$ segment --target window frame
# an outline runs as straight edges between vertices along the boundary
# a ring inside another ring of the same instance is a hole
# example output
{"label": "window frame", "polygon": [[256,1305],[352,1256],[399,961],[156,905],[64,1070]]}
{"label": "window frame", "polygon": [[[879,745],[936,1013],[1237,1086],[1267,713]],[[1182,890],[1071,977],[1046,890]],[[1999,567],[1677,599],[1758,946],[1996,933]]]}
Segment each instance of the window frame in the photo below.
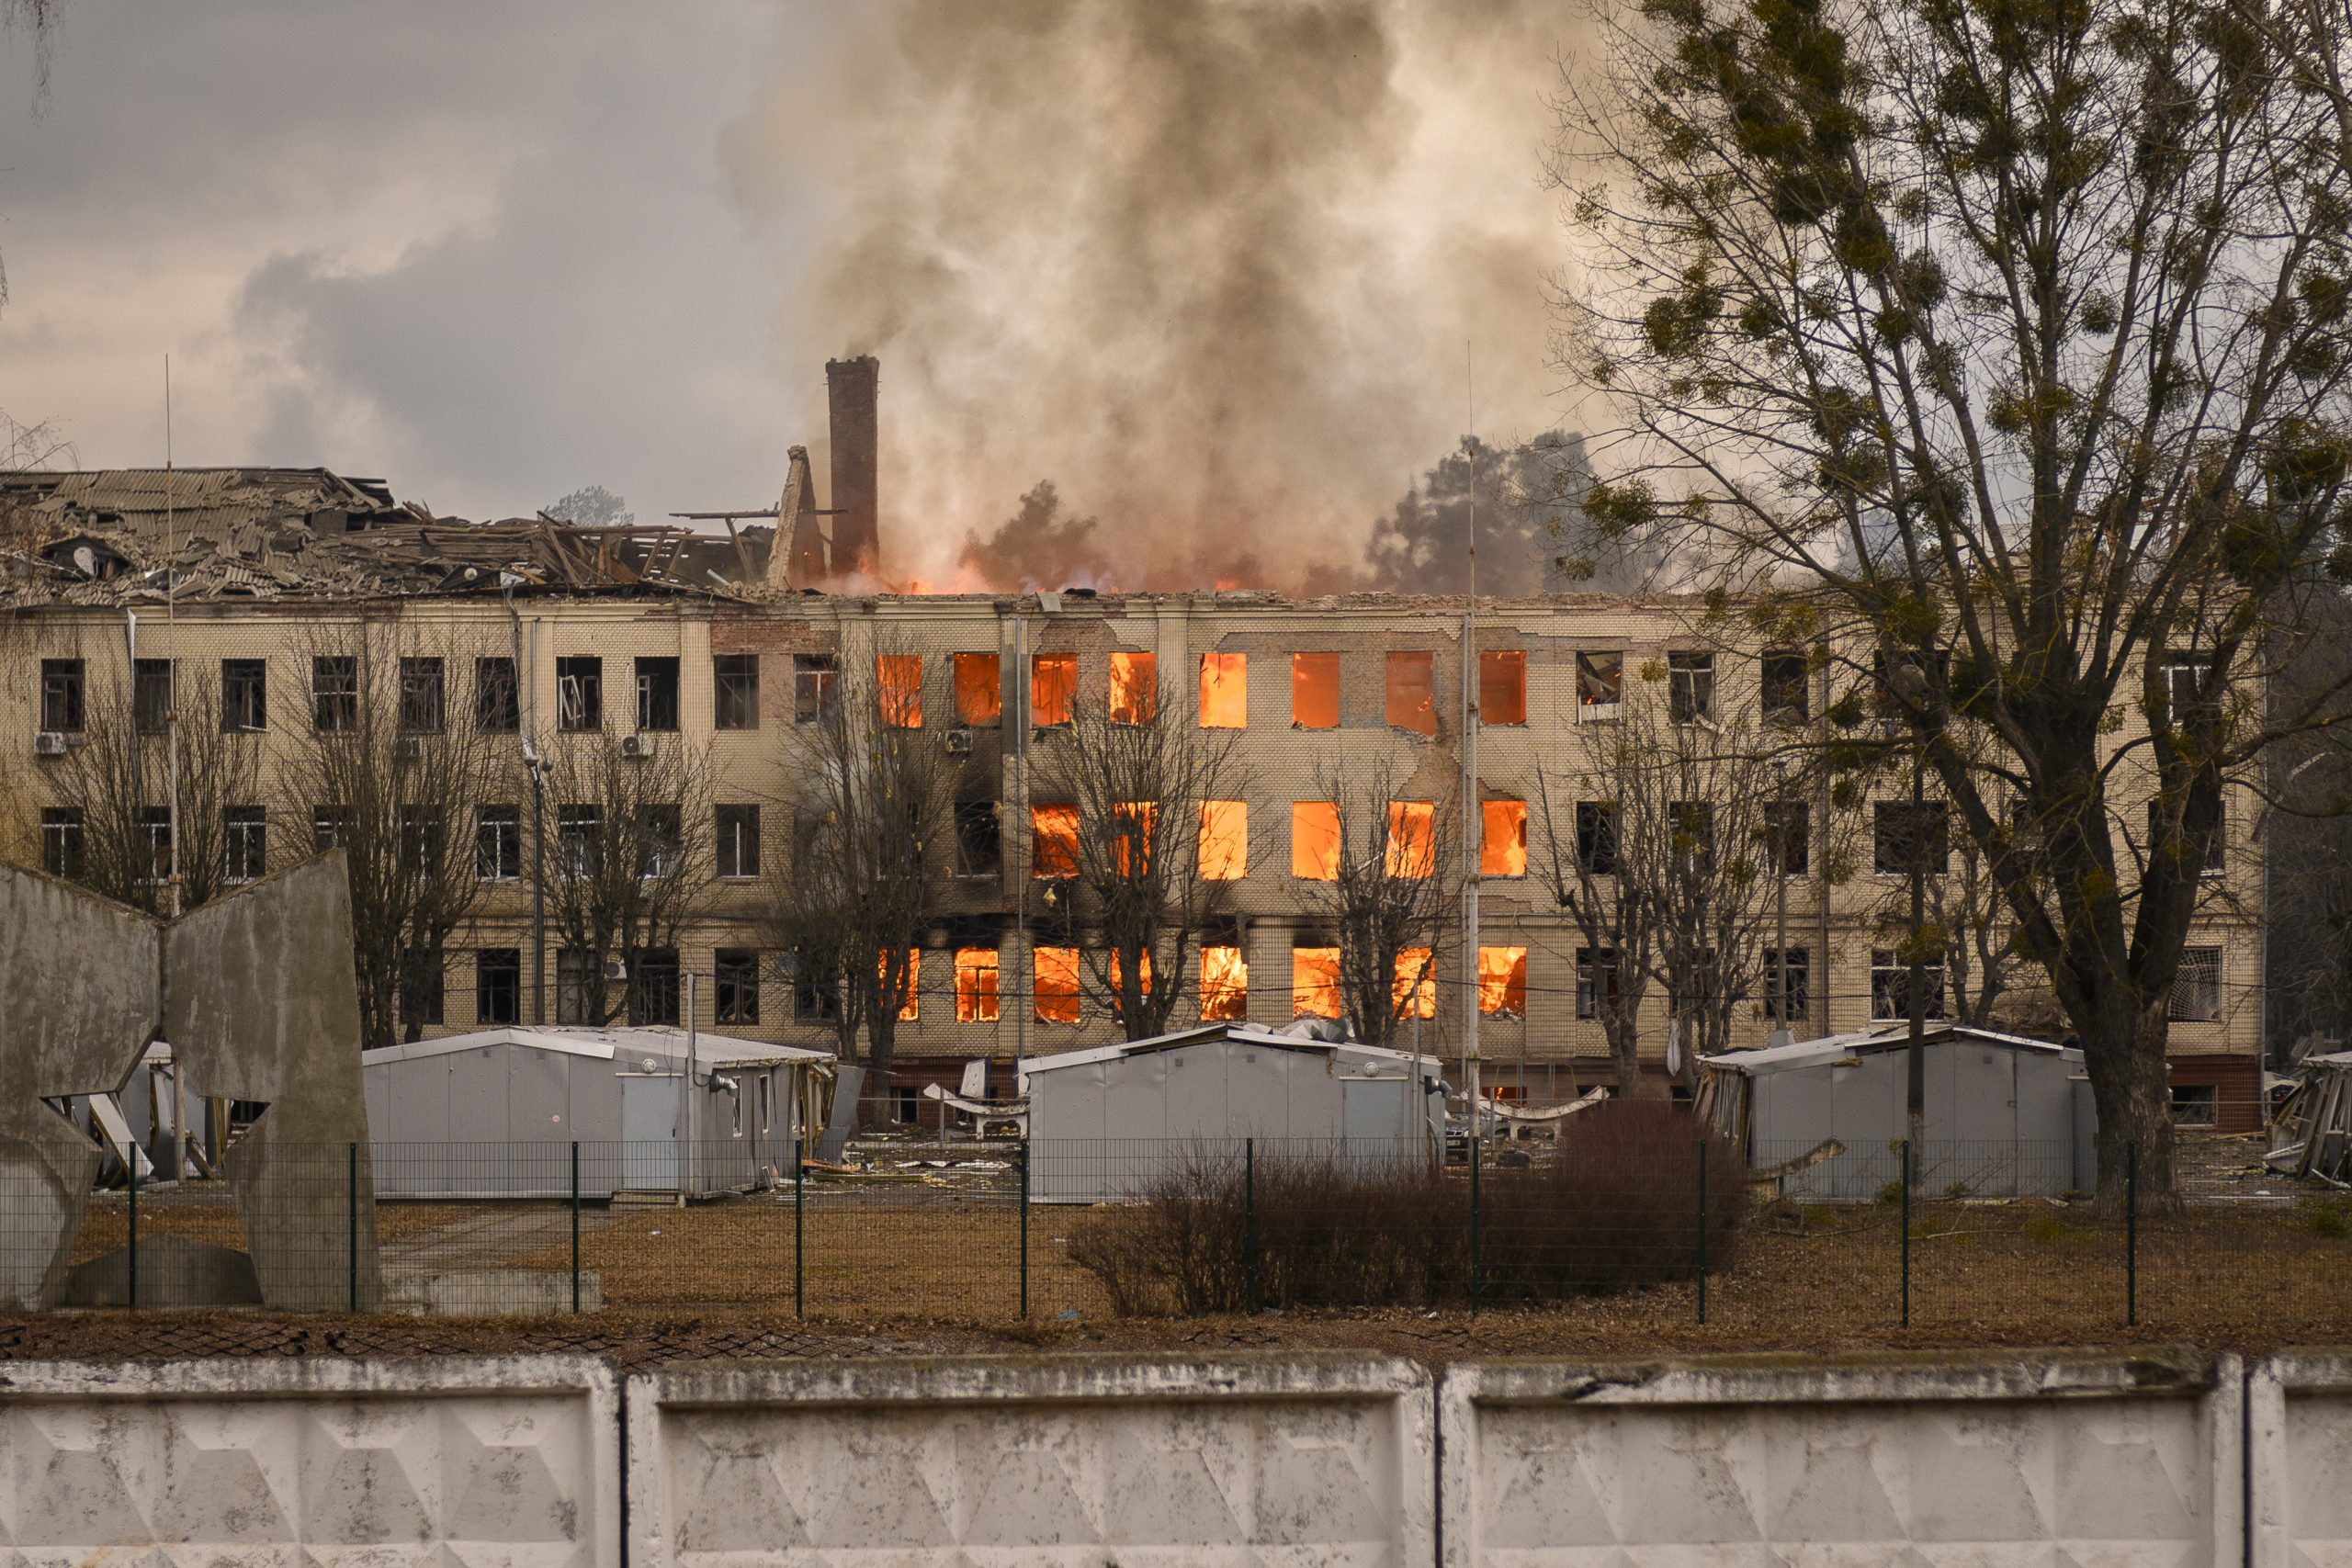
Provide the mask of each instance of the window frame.
{"label": "window frame", "polygon": [[557,731],[567,734],[600,733],[605,728],[602,701],[603,658],[596,654],[560,656],[555,662],[558,700]]}
{"label": "window frame", "polygon": [[[313,655],[311,685],[312,733],[319,735],[350,735],[358,730],[360,694],[359,661],[355,654]],[[224,660],[222,680],[223,726],[229,727],[229,660]]]}
{"label": "window frame", "polygon": [[[762,826],[760,807],[755,803],[730,802],[713,805],[714,874],[719,881],[753,882],[761,875]],[[748,856],[741,852],[748,846]]]}
{"label": "window frame", "polygon": [[85,734],[86,724],[86,663],[82,658],[44,659],[40,662],[40,731],[72,735]]}
{"label": "window frame", "polygon": [[729,733],[754,731],[760,728],[760,655],[756,653],[714,653],[712,657],[713,731]]}

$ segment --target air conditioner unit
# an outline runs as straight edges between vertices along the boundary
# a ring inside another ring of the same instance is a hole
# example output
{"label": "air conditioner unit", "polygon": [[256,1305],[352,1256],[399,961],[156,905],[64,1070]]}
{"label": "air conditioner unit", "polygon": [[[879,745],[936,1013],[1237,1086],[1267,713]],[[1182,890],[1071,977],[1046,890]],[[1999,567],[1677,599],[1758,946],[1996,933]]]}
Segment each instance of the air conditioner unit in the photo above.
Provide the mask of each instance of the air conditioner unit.
{"label": "air conditioner unit", "polygon": [[424,742],[422,737],[403,736],[396,739],[396,758],[404,761],[421,761],[424,755]]}
{"label": "air conditioner unit", "polygon": [[973,732],[968,728],[957,728],[944,731],[944,745],[947,752],[959,755],[968,754],[973,750],[974,743]]}
{"label": "air conditioner unit", "polygon": [[33,746],[34,755],[43,757],[62,757],[67,753],[67,737],[61,731],[40,731],[36,734]]}
{"label": "air conditioner unit", "polygon": [[637,733],[624,736],[621,740],[621,751],[624,756],[640,759],[649,758],[653,755],[655,749],[655,739],[651,734]]}

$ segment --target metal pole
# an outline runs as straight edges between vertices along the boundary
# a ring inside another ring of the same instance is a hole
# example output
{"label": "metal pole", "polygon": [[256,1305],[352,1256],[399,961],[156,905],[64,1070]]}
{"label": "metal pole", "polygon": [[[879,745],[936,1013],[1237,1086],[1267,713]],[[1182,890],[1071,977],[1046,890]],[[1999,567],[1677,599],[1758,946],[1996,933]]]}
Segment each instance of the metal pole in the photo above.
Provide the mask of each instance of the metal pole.
{"label": "metal pole", "polygon": [[577,1139],[571,1142],[571,1305],[574,1314],[582,1310],[581,1221],[581,1146]]}
{"label": "metal pole", "polygon": [[1477,1314],[1480,1303],[1481,1199],[1480,1183],[1480,1140],[1475,1130],[1468,1138],[1470,1192],[1469,1268],[1468,1288],[1470,1314],[1474,1317]]}
{"label": "metal pole", "polygon": [[1020,1190],[1019,1198],[1020,1290],[1020,1315],[1025,1321],[1030,1314],[1029,1243],[1030,1146],[1025,1137],[1021,1143],[1019,1154]]}
{"label": "metal pole", "polygon": [[1793,1040],[1789,1004],[1789,954],[1787,940],[1788,819],[1792,810],[1785,782],[1785,758],[1776,761],[1776,798],[1773,836],[1776,901],[1776,922],[1777,959],[1774,980],[1776,1029],[1772,1032],[1776,1044]]}
{"label": "metal pole", "polygon": [[1924,924],[1924,871],[1928,841],[1924,811],[1922,752],[1915,747],[1912,794],[1909,963],[1907,983],[1908,1041],[1906,1050],[1906,1120],[1908,1145],[1916,1145],[1924,1140],[1924,1109],[1925,1089],[1924,1050],[1925,963],[1922,945]]}
{"label": "metal pole", "polygon": [[358,1165],[356,1141],[347,1143],[347,1186],[348,1295],[349,1310],[355,1314],[359,1310],[359,1263],[357,1174]]}
{"label": "metal pole", "polygon": [[127,1305],[135,1310],[138,1304],[138,1190],[137,1147],[131,1143],[126,1149],[129,1175],[128,1200],[128,1245],[126,1252],[127,1283]]}
{"label": "metal pole", "polygon": [[1245,1138],[1244,1232],[1243,1244],[1244,1310],[1246,1314],[1254,1314],[1257,1309],[1257,1295],[1255,1258],[1254,1186],[1254,1138]]}
{"label": "metal pole", "polygon": [[1476,434],[1475,382],[1471,345],[1465,341],[1465,410],[1470,431],[1466,440],[1469,473],[1465,547],[1467,596],[1463,619],[1462,655],[1462,845],[1463,965],[1468,983],[1464,986],[1464,1081],[1474,1128],[1481,1092],[1480,1077],[1478,955],[1480,844],[1483,825],[1477,782],[1478,739],[1481,721],[1475,617],[1477,603],[1476,513],[1477,450]]}
{"label": "metal pole", "polygon": [[2137,1262],[2137,1211],[2136,1206],[2137,1140],[2127,1141],[2126,1185],[2126,1265],[2127,1326],[2136,1326]]}
{"label": "metal pole", "polygon": [[805,1315],[804,1221],[805,1164],[801,1151],[795,1149],[794,1208],[795,1314],[797,1318]]}
{"label": "metal pole", "polygon": [[1699,1324],[1704,1325],[1707,1314],[1708,1152],[1708,1143],[1703,1137],[1698,1144],[1698,1204],[1696,1250],[1697,1312]]}
{"label": "metal pole", "polygon": [[1901,1322],[1903,1326],[1908,1327],[1911,1320],[1910,1224],[1912,1144],[1906,1139],[1901,1145]]}
{"label": "metal pole", "polygon": [[683,1153],[679,1206],[685,1205],[693,1190],[695,1173],[695,1098],[697,975],[690,970],[684,976],[686,991],[686,1044],[685,1069],[682,1092],[684,1100],[683,1123],[685,1142]]}

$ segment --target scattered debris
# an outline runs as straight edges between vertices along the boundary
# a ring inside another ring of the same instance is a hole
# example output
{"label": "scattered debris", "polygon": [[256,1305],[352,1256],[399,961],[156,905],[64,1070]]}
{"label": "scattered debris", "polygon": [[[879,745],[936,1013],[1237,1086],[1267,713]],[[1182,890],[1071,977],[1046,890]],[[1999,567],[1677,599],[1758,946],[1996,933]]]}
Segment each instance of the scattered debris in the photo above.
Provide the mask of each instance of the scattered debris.
{"label": "scattered debris", "polygon": [[2310,1177],[2337,1187],[2352,1187],[2352,1051],[2305,1058],[2300,1079],[2272,1120],[2269,1151],[2264,1162],[2271,1171],[2299,1177]]}

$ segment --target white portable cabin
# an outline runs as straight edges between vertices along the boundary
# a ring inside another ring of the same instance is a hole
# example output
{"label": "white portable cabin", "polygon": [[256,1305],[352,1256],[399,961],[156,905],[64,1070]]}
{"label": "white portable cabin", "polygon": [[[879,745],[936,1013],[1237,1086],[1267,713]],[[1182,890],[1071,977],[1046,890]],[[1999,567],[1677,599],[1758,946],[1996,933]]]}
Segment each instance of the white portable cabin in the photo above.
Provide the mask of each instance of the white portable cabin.
{"label": "white portable cabin", "polygon": [[1422,1160],[1443,1145],[1443,1088],[1436,1057],[1423,1055],[1417,1087],[1412,1055],[1351,1042],[1330,1042],[1227,1024],[1214,1024],[1154,1038],[1022,1060],[1018,1067],[1029,1113],[1030,1196],[1040,1201],[1096,1201],[1133,1195],[1171,1167],[1200,1157],[1238,1159],[1252,1142],[1258,1158],[1337,1157],[1352,1163]]}
{"label": "white portable cabin", "polygon": [[[1914,1196],[2053,1196],[2095,1186],[2095,1121],[2081,1051],[2051,1043],[1955,1024],[1934,1024],[1924,1031],[1924,1147],[1914,1152]],[[1717,1128],[1741,1144],[1752,1170],[1763,1171],[1801,1160],[1832,1138],[1844,1146],[1841,1154],[1789,1170],[1778,1182],[1783,1194],[1804,1201],[1868,1201],[1901,1177],[1898,1146],[1907,1134],[1907,1024],[1703,1058],[1698,1108]]]}
{"label": "white portable cabin", "polygon": [[579,1142],[581,1196],[605,1200],[616,1191],[709,1192],[744,1190],[791,1175],[801,1129],[822,1122],[822,1093],[832,1075],[834,1058],[828,1053],[725,1036],[699,1035],[694,1045],[692,1089],[685,1088],[689,1042],[683,1031],[668,1028],[508,1027],[367,1051],[363,1069],[379,1196],[408,1198],[570,1197],[571,1145]]}

